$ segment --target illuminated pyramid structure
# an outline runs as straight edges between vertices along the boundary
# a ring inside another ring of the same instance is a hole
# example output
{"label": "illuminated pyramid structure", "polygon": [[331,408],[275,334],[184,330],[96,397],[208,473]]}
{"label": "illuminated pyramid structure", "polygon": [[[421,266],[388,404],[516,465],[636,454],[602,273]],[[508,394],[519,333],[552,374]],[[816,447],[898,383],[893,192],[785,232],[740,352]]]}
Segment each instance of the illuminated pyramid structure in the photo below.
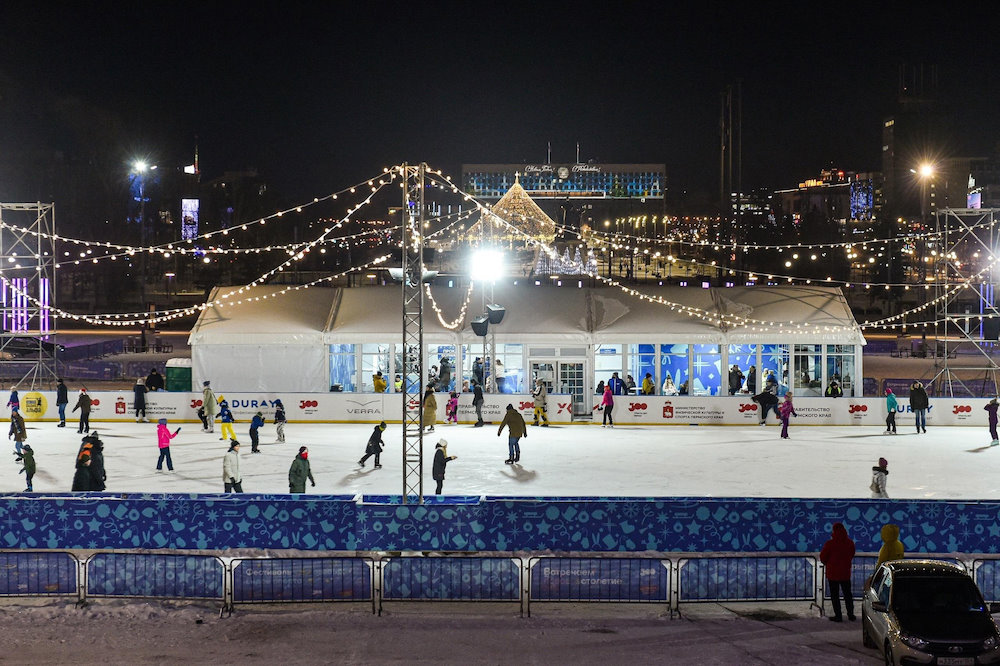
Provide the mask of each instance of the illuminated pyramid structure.
{"label": "illuminated pyramid structure", "polygon": [[[515,174],[515,182],[507,192],[492,206],[492,213],[482,212],[479,220],[465,234],[470,241],[482,239],[497,241],[509,241],[515,243],[526,243],[526,235],[537,241],[550,245],[556,236],[555,224],[528,195],[519,182],[519,174]],[[521,233],[517,233],[503,222],[518,229]]]}

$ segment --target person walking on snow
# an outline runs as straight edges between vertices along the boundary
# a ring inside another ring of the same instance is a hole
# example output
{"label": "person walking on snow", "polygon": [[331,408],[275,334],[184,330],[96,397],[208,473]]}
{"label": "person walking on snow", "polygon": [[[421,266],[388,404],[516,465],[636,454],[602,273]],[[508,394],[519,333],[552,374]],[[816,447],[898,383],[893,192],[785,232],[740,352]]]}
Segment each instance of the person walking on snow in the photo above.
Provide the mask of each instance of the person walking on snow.
{"label": "person walking on snow", "polygon": [[33,451],[30,445],[24,444],[22,451],[22,462],[23,466],[19,472],[20,473],[26,473],[26,488],[25,492],[33,492],[32,480],[36,470],[36,465],[33,454]]}
{"label": "person walking on snow", "polygon": [[998,417],[998,407],[1000,407],[997,398],[994,397],[984,408],[988,413],[988,424],[991,437],[991,446],[997,446],[1000,442],[997,431]]}
{"label": "person walking on snow", "polygon": [[18,392],[15,387],[11,387],[11,394],[8,402],[7,407],[11,409],[19,409],[20,405]]}
{"label": "person walking on snow", "polygon": [[527,436],[527,430],[525,422],[520,413],[514,408],[512,404],[508,404],[506,408],[506,413],[498,429],[498,437],[500,436],[504,427],[508,427],[508,435],[509,457],[505,460],[505,464],[513,464],[519,461],[520,455],[519,438]]}
{"label": "person walking on snow", "polygon": [[250,426],[249,433],[252,446],[251,453],[259,453],[259,437],[258,430],[266,423],[261,411],[257,411],[252,419]]}
{"label": "person walking on snow", "polygon": [[450,394],[449,399],[446,404],[447,422],[452,423],[457,425],[458,422],[457,417],[459,398],[457,391],[451,391]]}
{"label": "person walking on snow", "polygon": [[221,423],[221,435],[220,440],[231,440],[236,438],[233,424],[235,420],[227,402],[223,396],[219,403],[219,416]]}
{"label": "person walking on snow", "polygon": [[898,403],[896,398],[891,388],[885,388],[887,412],[886,423],[886,430],[884,434],[896,434],[896,424],[895,420]]}
{"label": "person walking on snow", "polygon": [[72,411],[76,412],[78,408],[81,412],[80,416],[78,433],[90,432],[89,419],[92,404],[92,400],[85,389],[80,389],[78,400]]}
{"label": "person walking on snow", "polygon": [[917,432],[921,432],[926,433],[926,413],[929,406],[929,400],[925,389],[920,381],[914,381],[910,388],[910,395],[909,399],[911,409],[914,413]]}
{"label": "person walking on snow", "polygon": [[13,438],[15,443],[15,451],[16,461],[20,462],[22,459],[22,446],[27,437],[25,422],[19,411],[19,407],[12,407],[11,422],[8,438]]}
{"label": "person walking on snow", "polygon": [[437,403],[433,387],[429,386],[426,390],[424,395],[423,414],[423,427],[429,432],[433,432],[436,421],[437,413]]}
{"label": "person walking on snow", "polygon": [[136,382],[133,388],[134,394],[134,405],[136,416],[136,422],[148,422],[146,415],[146,396],[147,390],[143,378],[137,378]]}
{"label": "person walking on snow", "polygon": [[788,431],[789,421],[791,416],[797,416],[792,401],[792,393],[788,391],[785,395],[785,400],[780,404],[779,411],[782,425],[781,438],[785,439],[789,438]]}
{"label": "person walking on snow", "polygon": [[311,473],[310,464],[308,460],[308,447],[302,446],[293,461],[289,470],[288,476],[289,482],[289,492],[293,494],[298,494],[305,493],[305,483],[308,478],[313,488],[315,486],[315,482]]}
{"label": "person walking on snow", "polygon": [[840,599],[840,593],[843,593],[848,619],[853,622],[856,618],[854,612],[853,598],[851,588],[851,566],[856,550],[854,542],[849,537],[845,527],[841,522],[837,522],[832,525],[831,537],[824,545],[820,553],[820,560],[825,566],[825,575],[828,582],[834,614],[829,619],[836,622],[842,622],[842,617]]}
{"label": "person walking on snow", "polygon": [[449,462],[457,458],[457,456],[447,456],[447,444],[446,440],[442,439],[437,443],[433,460],[432,473],[432,478],[437,482],[435,494],[440,495],[443,489],[443,483],[445,479],[446,467]]}
{"label": "person walking on snow", "polygon": [[284,407],[281,400],[277,400],[274,402],[275,410],[274,421],[276,429],[277,441],[279,443],[285,443],[285,437],[284,430],[287,420]]}
{"label": "person walking on snow", "polygon": [[158,420],[157,431],[157,436],[159,451],[159,456],[156,467],[157,471],[162,471],[162,466],[165,459],[169,471],[173,471],[172,461],[169,448],[171,439],[177,436],[181,428],[179,427],[172,433],[168,430],[167,423],[167,419],[163,418]]}
{"label": "person walking on snow", "polygon": [[386,424],[383,420],[380,424],[375,427],[368,441],[365,454],[357,463],[362,467],[364,467],[365,462],[369,457],[374,456],[374,466],[376,470],[382,467],[380,463],[380,455],[383,450],[384,443],[382,439],[382,434],[386,428]]}
{"label": "person walking on snow", "polygon": [[210,386],[210,381],[203,381],[203,399],[202,406],[205,411],[205,416],[207,423],[205,432],[214,432],[214,420],[217,413],[217,401],[214,392]]}
{"label": "person walking on snow", "polygon": [[548,427],[549,423],[546,412],[547,386],[541,378],[537,378],[535,386],[532,391],[534,410],[534,425],[538,427],[540,418],[544,427]]}
{"label": "person walking on snow", "polygon": [[57,427],[65,427],[66,423],[66,408],[68,404],[68,390],[62,378],[57,378],[57,395],[56,404],[57,404],[60,421]]}
{"label": "person walking on snow", "polygon": [[229,493],[243,493],[239,456],[240,443],[235,440],[231,440],[229,449],[224,457],[223,464],[223,470],[224,492]]}
{"label": "person walking on snow", "polygon": [[602,427],[613,427],[613,422],[612,413],[614,405],[614,398],[610,384],[605,386],[602,398],[601,407],[603,414]]}
{"label": "person walking on snow", "polygon": [[887,466],[887,460],[884,458],[879,458],[878,465],[872,467],[872,480],[870,486],[872,493],[871,497],[886,499],[889,497],[887,493],[887,477],[888,473]]}

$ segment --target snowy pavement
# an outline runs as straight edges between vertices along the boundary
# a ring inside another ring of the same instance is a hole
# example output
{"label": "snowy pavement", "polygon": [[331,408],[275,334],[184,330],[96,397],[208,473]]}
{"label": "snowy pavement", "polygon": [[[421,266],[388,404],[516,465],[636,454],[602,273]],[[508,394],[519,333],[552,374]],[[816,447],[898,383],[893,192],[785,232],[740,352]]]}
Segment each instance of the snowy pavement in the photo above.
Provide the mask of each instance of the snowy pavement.
{"label": "snowy pavement", "polygon": [[[592,424],[542,428],[529,426],[529,436],[521,441],[521,464],[506,466],[507,436],[497,437],[496,426],[440,425],[425,437],[425,495],[434,492],[430,471],[435,442],[444,437],[449,443],[448,453],[459,457],[448,465],[445,494],[536,496],[674,496],[868,498],[872,467],[880,456],[889,459],[888,490],[891,498],[954,499],[1000,499],[1000,447],[990,448],[988,433],[984,427],[934,427],[919,435],[902,428],[897,436],[881,435],[881,428],[857,426],[794,426],[789,440],[780,439],[778,426],[632,426],[607,429]],[[287,472],[299,446],[308,445],[316,488],[306,488],[310,494],[398,494],[402,493],[401,425],[391,423],[383,436],[387,445],[378,471],[370,458],[364,469],[358,466],[373,424],[289,424],[286,429],[287,444],[276,444],[272,423],[261,431],[261,454],[251,454],[247,423],[236,424],[245,492],[287,493]],[[171,448],[175,471],[154,471],[158,454],[155,423],[93,423],[105,445],[108,492],[222,493],[222,459],[228,447],[216,434],[201,433],[200,424],[185,423]],[[64,429],[53,423],[29,423],[28,443],[33,447],[38,470],[34,480],[34,492],[66,492],[71,490],[74,460],[81,438],[71,421]],[[23,491],[25,482],[10,452],[0,466],[0,492]]]}

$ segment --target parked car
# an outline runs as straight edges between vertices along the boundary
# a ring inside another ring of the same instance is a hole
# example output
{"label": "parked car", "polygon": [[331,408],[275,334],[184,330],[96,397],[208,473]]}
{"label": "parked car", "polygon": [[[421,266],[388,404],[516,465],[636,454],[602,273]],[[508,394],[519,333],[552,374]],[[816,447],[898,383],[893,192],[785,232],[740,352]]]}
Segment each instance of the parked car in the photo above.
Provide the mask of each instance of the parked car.
{"label": "parked car", "polygon": [[884,563],[874,574],[862,600],[862,630],[864,646],[882,650],[887,665],[934,664],[942,666],[976,666],[982,664],[1000,664],[1000,632],[990,613],[1000,612],[1000,604],[986,604],[979,589],[963,568],[953,563],[934,560],[899,560]]}

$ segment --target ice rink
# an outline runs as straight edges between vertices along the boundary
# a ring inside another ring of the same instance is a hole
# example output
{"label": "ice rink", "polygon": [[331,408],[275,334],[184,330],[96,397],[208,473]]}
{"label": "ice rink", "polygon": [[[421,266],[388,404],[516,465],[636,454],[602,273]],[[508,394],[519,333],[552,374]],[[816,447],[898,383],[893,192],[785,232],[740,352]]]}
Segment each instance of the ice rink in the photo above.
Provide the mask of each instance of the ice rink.
{"label": "ice rink", "polygon": [[[529,428],[529,436],[521,441],[521,464],[506,465],[507,436],[497,437],[497,426],[439,425],[425,437],[425,494],[434,493],[430,472],[435,442],[445,437],[449,454],[459,457],[448,465],[445,494],[537,496],[670,496],[868,498],[872,467],[880,456],[889,461],[888,490],[891,498],[962,499],[1000,499],[1000,447],[990,448],[986,427],[933,427],[919,435],[903,427],[896,436],[881,434],[881,428],[860,426],[794,426],[789,440],[780,439],[778,426],[635,426],[606,429],[594,424]],[[373,424],[287,424],[285,444],[276,444],[273,425],[269,423],[261,430],[261,454],[251,454],[247,423],[237,423],[244,491],[270,493],[287,492],[287,471],[300,445],[308,445],[316,488],[306,488],[310,494],[398,494],[402,493],[401,425],[391,423],[383,436],[387,446],[377,471],[371,458],[363,469],[358,465]],[[104,444],[108,492],[222,493],[222,461],[228,445],[215,434],[202,433],[200,424],[185,423],[171,447],[175,470],[157,472],[156,423],[94,423]],[[66,492],[71,489],[75,456],[82,438],[70,421],[64,429],[53,423],[29,423],[29,441],[37,460],[34,492]],[[11,445],[0,468],[0,491],[17,492],[25,488]]]}

